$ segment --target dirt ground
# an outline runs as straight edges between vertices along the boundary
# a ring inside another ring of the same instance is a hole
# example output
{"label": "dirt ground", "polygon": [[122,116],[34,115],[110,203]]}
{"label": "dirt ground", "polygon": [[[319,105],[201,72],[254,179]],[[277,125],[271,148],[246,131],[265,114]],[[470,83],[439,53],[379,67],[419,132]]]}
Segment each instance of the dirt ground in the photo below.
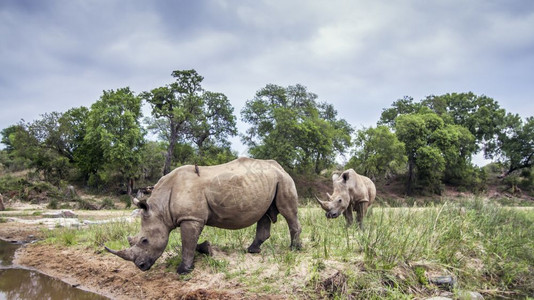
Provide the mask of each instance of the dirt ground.
{"label": "dirt ground", "polygon": [[[283,296],[260,295],[252,294],[241,289],[238,282],[229,281],[221,274],[213,274],[194,269],[191,276],[183,277],[165,270],[165,266],[157,263],[149,272],[143,272],[139,270],[131,263],[107,253],[96,252],[92,249],[86,249],[78,247],[66,247],[31,242],[45,237],[41,225],[31,225],[14,222],[8,222],[0,224],[0,238],[9,241],[21,241],[26,243],[17,251],[14,264],[37,270],[47,275],[61,280],[73,286],[103,295],[113,299],[283,299]],[[97,217],[105,217],[101,215]]]}

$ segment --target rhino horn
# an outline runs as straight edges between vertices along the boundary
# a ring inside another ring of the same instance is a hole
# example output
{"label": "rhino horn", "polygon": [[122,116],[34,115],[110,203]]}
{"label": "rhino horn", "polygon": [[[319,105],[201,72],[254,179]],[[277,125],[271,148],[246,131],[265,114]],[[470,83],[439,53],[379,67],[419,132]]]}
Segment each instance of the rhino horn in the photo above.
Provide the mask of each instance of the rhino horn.
{"label": "rhino horn", "polygon": [[328,192],[326,193],[329,199],[332,200],[332,194],[331,196]]}
{"label": "rhino horn", "polygon": [[329,210],[329,208],[326,201],[321,201],[316,195],[315,198],[319,203],[324,210],[327,211]]}
{"label": "rhino horn", "polygon": [[123,250],[118,251],[114,250],[111,249],[105,246],[105,249],[109,252],[122,258],[129,261],[133,261],[134,259],[133,254],[130,248]]}

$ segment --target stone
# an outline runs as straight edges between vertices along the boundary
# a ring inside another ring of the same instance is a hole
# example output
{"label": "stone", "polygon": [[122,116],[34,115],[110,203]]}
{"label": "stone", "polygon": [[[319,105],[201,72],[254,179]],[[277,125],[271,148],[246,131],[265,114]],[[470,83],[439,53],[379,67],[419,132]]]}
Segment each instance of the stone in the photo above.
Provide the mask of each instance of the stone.
{"label": "stone", "polygon": [[438,276],[429,278],[429,282],[439,287],[439,288],[451,291],[455,288],[456,284],[456,281],[454,277],[449,275],[444,275],[446,276]]}
{"label": "stone", "polygon": [[73,211],[69,210],[63,210],[59,211],[56,211],[43,213],[42,216],[42,217],[47,218],[77,218],[77,216]]}
{"label": "stone", "polygon": [[480,293],[472,291],[460,291],[458,294],[458,299],[463,300],[483,300],[484,298]]}

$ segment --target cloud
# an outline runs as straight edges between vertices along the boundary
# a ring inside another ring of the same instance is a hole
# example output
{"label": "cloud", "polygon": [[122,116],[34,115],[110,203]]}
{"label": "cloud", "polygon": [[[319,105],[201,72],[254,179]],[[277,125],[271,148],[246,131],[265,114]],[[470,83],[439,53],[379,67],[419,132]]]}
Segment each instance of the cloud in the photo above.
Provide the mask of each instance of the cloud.
{"label": "cloud", "polygon": [[0,49],[0,104],[10,107],[0,111],[0,129],[12,125],[22,118],[31,121],[43,113],[90,105],[98,99],[104,90],[129,86],[137,93],[173,82],[170,73],[174,70],[195,68],[204,78],[203,85],[206,89],[226,94],[234,106],[237,116],[246,100],[253,98],[256,91],[270,83],[286,86],[301,83],[322,100],[332,102],[341,116],[357,127],[375,125],[382,109],[406,95],[419,99],[431,94],[471,91],[492,97],[508,110],[526,117],[534,115],[534,105],[531,98],[534,88],[530,82],[534,76],[534,2],[517,0],[505,1],[428,1],[406,0],[391,2],[360,0],[307,1],[301,0],[247,1],[96,1],[86,2],[59,0],[53,1],[21,1],[7,0],[0,3],[0,33],[3,39]]}

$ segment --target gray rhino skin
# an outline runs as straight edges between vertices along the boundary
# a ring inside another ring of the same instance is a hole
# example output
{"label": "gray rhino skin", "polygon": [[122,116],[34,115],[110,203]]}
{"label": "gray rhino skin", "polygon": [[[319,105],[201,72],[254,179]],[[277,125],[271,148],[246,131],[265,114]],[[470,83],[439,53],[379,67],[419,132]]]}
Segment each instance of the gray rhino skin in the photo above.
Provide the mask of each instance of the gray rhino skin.
{"label": "gray rhino skin", "polygon": [[189,273],[194,267],[193,261],[195,250],[211,255],[211,247],[207,241],[197,246],[199,236],[206,225],[227,229],[241,229],[257,223],[256,236],[247,251],[251,253],[259,253],[261,244],[270,237],[271,222],[276,222],[278,213],[282,214],[287,221],[291,238],[291,249],[297,249],[301,247],[300,237],[301,227],[297,217],[297,192],[293,180],[276,161],[270,161],[245,158],[240,158],[225,164],[201,167],[188,165],[180,167],[161,178],[155,186],[151,196],[146,202],[133,199],[137,206],[142,209],[141,230],[136,236],[128,239],[131,247],[125,250],[117,251],[105,248],[110,252],[128,261],[133,261],[138,268],[144,271],[148,270],[161,255],[166,248],[170,232],[180,226],[182,245],[182,261],[176,271],[181,274]]}
{"label": "gray rhino skin", "polygon": [[343,213],[346,219],[347,227],[351,226],[353,222],[353,217],[352,212],[354,209],[357,213],[357,220],[360,228],[363,229],[363,219],[366,214],[368,206],[372,204],[376,196],[376,189],[374,184],[368,177],[357,174],[353,169],[349,169],[340,174],[342,175],[334,174],[332,177],[334,191],[332,195],[327,194],[329,198],[329,201],[323,201],[316,197],[317,201],[326,212],[326,218],[336,218]]}

